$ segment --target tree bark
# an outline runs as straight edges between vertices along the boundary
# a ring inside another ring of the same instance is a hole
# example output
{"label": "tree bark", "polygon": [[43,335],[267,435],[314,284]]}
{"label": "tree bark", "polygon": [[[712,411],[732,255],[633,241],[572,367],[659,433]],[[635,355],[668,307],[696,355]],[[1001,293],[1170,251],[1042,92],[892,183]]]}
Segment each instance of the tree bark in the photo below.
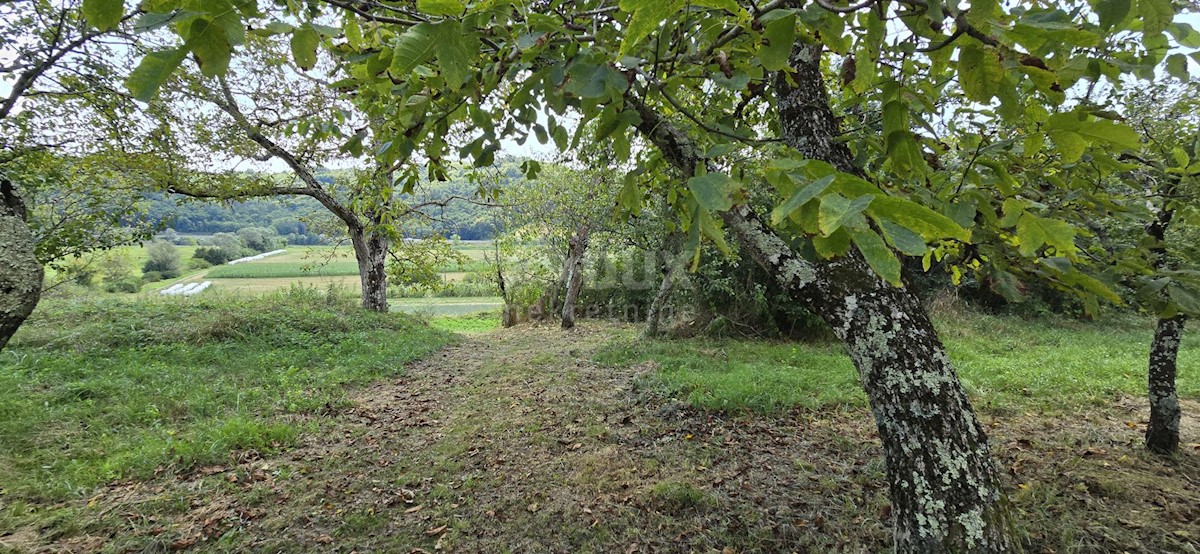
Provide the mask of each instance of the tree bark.
{"label": "tree bark", "polygon": [[[1178,452],[1181,412],[1176,390],[1177,355],[1186,319],[1182,314],[1167,318],[1159,318],[1150,351],[1148,369],[1148,396],[1150,407],[1150,415],[1145,437],[1146,448],[1152,453],[1170,455]],[[1152,266],[1157,272],[1169,268],[1166,236],[1174,215],[1174,210],[1169,204],[1163,206],[1146,228],[1146,232],[1156,242],[1151,249]],[[1164,198],[1175,196],[1178,180],[1168,181],[1163,193]]]}
{"label": "tree bark", "polygon": [[[895,529],[894,550],[903,553],[975,552],[996,553],[1018,551],[997,467],[991,458],[987,438],[929,318],[916,297],[907,289],[891,287],[874,273],[857,251],[841,258],[813,264],[798,255],[782,237],[764,223],[751,207],[742,205],[722,214],[723,221],[748,254],[770,273],[790,295],[827,322],[843,342],[855,366],[870,404],[884,448]],[[789,60],[795,72],[779,75],[774,84],[784,142],[808,158],[826,161],[844,172],[866,176],[854,163],[850,150],[837,139],[840,133],[820,72],[820,48],[800,45]],[[638,127],[676,168],[688,175],[703,160],[699,150],[684,133],[636,98],[631,101],[643,119]]]}
{"label": "tree bark", "polygon": [[1186,320],[1185,316],[1179,315],[1174,317],[1158,319],[1149,359],[1148,385],[1150,409],[1150,417],[1145,436],[1146,448],[1154,453],[1168,455],[1176,453],[1179,447],[1181,410],[1176,390],[1177,356]]}
{"label": "tree bark", "polygon": [[561,325],[563,329],[572,329],[575,325],[576,305],[582,284],[583,276],[583,258],[588,246],[589,234],[589,228],[583,224],[569,240],[569,248],[568,255],[565,261],[566,289],[562,310],[562,321]]}
{"label": "tree bark", "polygon": [[367,231],[358,226],[353,226],[348,229],[355,254],[359,272],[361,287],[361,304],[364,309],[382,312],[388,311],[386,262],[388,250],[388,239],[380,234]]}
{"label": "tree bark", "polygon": [[[663,313],[678,278],[679,271],[683,265],[676,254],[671,253],[663,260],[662,269],[663,276],[659,288],[648,309],[646,327],[643,335],[648,338],[656,338],[660,332],[660,326]],[[668,243],[673,244],[675,240],[669,239]]]}
{"label": "tree bark", "polygon": [[26,211],[22,201],[9,181],[0,179],[0,349],[4,348],[12,337],[32,312],[40,299],[44,274],[43,267],[35,255],[34,240],[26,221]]}

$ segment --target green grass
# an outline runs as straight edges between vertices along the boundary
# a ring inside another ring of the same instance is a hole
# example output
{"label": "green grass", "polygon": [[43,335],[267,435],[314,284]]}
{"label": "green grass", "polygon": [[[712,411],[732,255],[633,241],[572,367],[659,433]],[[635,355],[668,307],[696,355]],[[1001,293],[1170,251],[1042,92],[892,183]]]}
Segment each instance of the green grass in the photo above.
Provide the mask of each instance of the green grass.
{"label": "green grass", "polygon": [[288,292],[248,299],[208,295],[186,299],[156,299],[139,301],[46,299],[0,356],[0,493],[7,502],[45,503],[87,494],[92,487],[115,479],[148,477],[157,470],[182,471],[198,466],[229,461],[230,451],[250,449],[266,452],[290,445],[304,427],[297,414],[312,414],[344,405],[348,386],[403,373],[405,364],[452,342],[454,336],[404,315],[363,312],[344,299],[327,297],[308,288]]}
{"label": "green grass", "polygon": [[[1111,403],[1117,395],[1142,396],[1146,394],[1145,375],[1153,322],[1147,318],[1088,322],[1061,320],[1027,320],[1015,317],[953,314],[935,319],[941,336],[966,388],[978,405],[1002,410],[1032,407],[1052,410]],[[595,358],[601,363],[622,364],[656,361],[658,370],[642,380],[642,385],[664,395],[681,397],[696,406],[714,410],[767,412],[795,407],[812,408],[843,404],[860,406],[866,403],[851,362],[836,342],[796,343],[696,339],[680,341],[614,341]],[[1200,338],[1186,336],[1179,355],[1180,367],[1193,367],[1200,362]],[[1200,398],[1200,378],[1185,371],[1178,378],[1179,393],[1186,398]]]}
{"label": "green grass", "polygon": [[318,261],[312,260],[301,262],[275,262],[266,260],[230,265],[223,265],[212,268],[206,275],[207,278],[279,278],[302,277],[339,276],[359,275],[356,261],[335,261],[322,265]]}
{"label": "green grass", "polygon": [[500,316],[496,311],[457,316],[441,316],[430,318],[429,322],[432,327],[462,334],[473,334],[490,332],[499,329],[501,325]]}

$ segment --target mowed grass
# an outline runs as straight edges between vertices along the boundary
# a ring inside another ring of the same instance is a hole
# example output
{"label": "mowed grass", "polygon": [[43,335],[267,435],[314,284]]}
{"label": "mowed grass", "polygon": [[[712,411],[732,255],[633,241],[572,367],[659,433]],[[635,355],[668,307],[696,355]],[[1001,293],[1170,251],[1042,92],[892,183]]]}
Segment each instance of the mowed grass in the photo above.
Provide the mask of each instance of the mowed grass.
{"label": "mowed grass", "polygon": [[[346,247],[316,246],[288,247],[287,252],[259,260],[232,265],[220,265],[209,270],[204,277],[212,279],[273,279],[299,277],[345,276],[358,276],[358,269],[351,249]],[[466,262],[446,264],[438,270],[444,273],[464,274],[470,272],[486,271],[489,267],[482,257],[487,253],[486,248],[474,243],[458,245],[457,250],[467,258]]]}
{"label": "mowed grass", "polygon": [[281,262],[268,258],[263,260],[232,265],[223,265],[212,268],[207,272],[206,277],[211,279],[226,278],[277,278],[300,277],[340,276],[358,276],[358,269],[355,261],[336,261],[325,264],[320,264],[297,262]]}
{"label": "mowed grass", "polygon": [[303,416],[344,407],[348,386],[404,373],[405,364],[451,343],[453,335],[400,313],[378,314],[357,309],[353,298],[330,297],[310,289],[297,288],[285,293],[243,299],[211,293],[187,299],[45,299],[11,344],[0,353],[0,497],[10,509],[0,514],[0,535],[6,526],[5,517],[38,517],[29,507],[87,495],[94,486],[117,479],[145,478],[160,472],[185,472],[201,465],[228,462],[233,451],[254,450],[263,453],[289,446],[307,425]]}
{"label": "mowed grass", "polygon": [[[955,312],[934,317],[941,336],[967,390],[979,407],[1001,411],[1028,408],[1053,411],[1111,404],[1118,396],[1145,396],[1149,344],[1152,337],[1153,320],[1134,318],[1089,322],[1066,320],[1028,320],[1016,317]],[[657,370],[643,380],[643,385],[660,393],[683,398],[697,407],[726,411],[768,412],[798,407],[813,409],[839,405],[864,406],[866,402],[853,365],[838,343],[820,340],[812,343],[693,339],[678,341],[615,341],[595,359],[608,364],[656,363]],[[1180,368],[1200,365],[1200,339],[1187,332],[1179,354]],[[1200,376],[1184,370],[1177,377],[1181,397],[1200,398]]]}

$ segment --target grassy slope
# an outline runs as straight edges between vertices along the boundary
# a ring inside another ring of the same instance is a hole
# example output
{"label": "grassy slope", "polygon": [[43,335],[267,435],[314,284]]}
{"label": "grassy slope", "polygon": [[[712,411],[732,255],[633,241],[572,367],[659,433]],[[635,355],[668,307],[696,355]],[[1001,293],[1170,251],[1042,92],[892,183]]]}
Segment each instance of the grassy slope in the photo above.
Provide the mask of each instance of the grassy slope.
{"label": "grassy slope", "polygon": [[45,502],[88,493],[89,488],[112,479],[147,477],[161,470],[185,469],[228,460],[230,451],[252,449],[264,452],[289,444],[301,430],[294,416],[338,408],[344,402],[347,386],[403,373],[405,364],[450,342],[453,335],[398,314],[374,314],[351,308],[346,303],[301,290],[252,300],[215,296],[131,302],[112,300],[46,300],[9,346],[0,355],[0,492],[7,501]]}
{"label": "grassy slope", "polygon": [[[1141,319],[1095,323],[1068,321],[1031,321],[1018,318],[951,313],[936,318],[939,331],[966,386],[978,404],[999,410],[1027,408],[1069,408],[1110,403],[1116,395],[1143,396],[1146,388],[1145,377],[1152,321]],[[812,408],[838,404],[866,405],[852,365],[839,345],[830,342],[794,343],[702,339],[679,342],[617,342],[597,357],[607,363],[657,362],[660,368],[648,383],[671,394],[682,394],[697,406],[714,409],[769,411],[797,406]],[[1200,364],[1200,338],[1186,333],[1179,360],[1182,368]],[[1180,394],[1186,398],[1200,398],[1200,380],[1185,370],[1179,376]]]}

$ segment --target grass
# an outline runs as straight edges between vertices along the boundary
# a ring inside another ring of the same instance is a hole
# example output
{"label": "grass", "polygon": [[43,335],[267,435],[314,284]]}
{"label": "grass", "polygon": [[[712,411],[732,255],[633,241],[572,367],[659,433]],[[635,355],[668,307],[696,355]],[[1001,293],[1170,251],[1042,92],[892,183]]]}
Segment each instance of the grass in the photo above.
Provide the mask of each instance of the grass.
{"label": "grass", "polygon": [[[1114,397],[1125,395],[1138,397],[1146,395],[1145,374],[1153,321],[1135,318],[1094,322],[1059,320],[1029,320],[1013,317],[953,313],[934,318],[941,336],[966,388],[981,406],[1000,410],[1024,408],[1060,409],[1111,404]],[[716,410],[769,412],[798,407],[810,409],[836,405],[866,405],[851,362],[836,342],[792,343],[699,339],[683,341],[616,341],[595,357],[598,362],[610,364],[657,363],[658,370],[643,380],[643,385],[666,395],[683,397],[695,406]],[[1200,338],[1186,336],[1178,357],[1181,368],[1200,364]],[[1185,398],[1200,398],[1200,379],[1183,371],[1178,378],[1179,394]]]}
{"label": "grass", "polygon": [[431,318],[455,316],[465,316],[487,312],[496,312],[503,304],[502,299],[498,297],[431,297],[429,298],[399,298],[390,300],[389,304],[392,311],[399,311],[420,314]]}
{"label": "grass", "polygon": [[430,318],[429,322],[432,327],[462,334],[475,334],[491,332],[500,328],[501,323],[499,312],[483,312],[473,314],[457,316],[439,316]]}
{"label": "grass", "polygon": [[305,426],[297,416],[336,409],[344,403],[347,387],[402,373],[406,364],[452,341],[452,335],[400,314],[375,314],[352,308],[353,303],[301,288],[252,300],[209,295],[185,299],[119,300],[47,299],[0,356],[0,493],[7,502],[51,502],[86,495],[92,487],[116,479],[145,478],[162,471],[177,472],[228,460],[231,452],[249,450],[267,452],[290,445]]}
{"label": "grass", "polygon": [[278,278],[301,277],[342,276],[358,276],[358,269],[355,261],[335,261],[322,265],[313,261],[303,262],[287,262],[271,261],[264,260],[231,265],[224,265],[215,267],[208,271],[206,278]]}

